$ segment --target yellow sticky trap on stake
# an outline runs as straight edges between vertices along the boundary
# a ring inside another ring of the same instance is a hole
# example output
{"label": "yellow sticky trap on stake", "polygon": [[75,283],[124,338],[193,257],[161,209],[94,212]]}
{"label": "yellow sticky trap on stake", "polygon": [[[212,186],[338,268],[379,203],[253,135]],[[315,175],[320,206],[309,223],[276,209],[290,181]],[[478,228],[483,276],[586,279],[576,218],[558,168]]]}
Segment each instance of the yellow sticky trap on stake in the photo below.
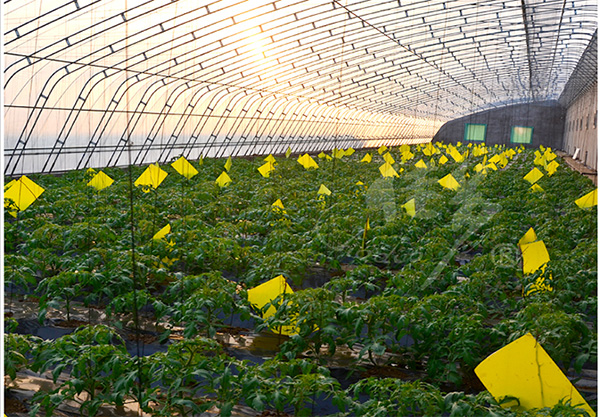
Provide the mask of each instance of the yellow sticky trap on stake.
{"label": "yellow sticky trap on stake", "polygon": [[14,179],[12,180],[8,183],[4,185],[4,191],[8,190],[11,187],[19,181]]}
{"label": "yellow sticky trap on stake", "polygon": [[288,158],[290,157],[288,156],[290,156],[292,152],[291,147],[288,146],[287,151],[286,149],[285,157]]}
{"label": "yellow sticky trap on stake", "polygon": [[422,159],[418,161],[415,165],[416,168],[426,169],[427,167],[427,166]]}
{"label": "yellow sticky trap on stake", "polygon": [[224,171],[220,174],[220,176],[215,181],[218,186],[222,188],[230,184],[232,181],[228,174]]}
{"label": "yellow sticky trap on stake", "polygon": [[552,176],[556,171],[559,166],[559,163],[554,160],[547,164],[546,168],[547,174],[548,176]]}
{"label": "yellow sticky trap on stake", "polygon": [[5,207],[11,216],[16,217],[18,212],[23,211],[33,203],[45,190],[26,176],[24,174],[19,180],[11,181],[8,188],[5,189],[4,196]]}
{"label": "yellow sticky trap on stake", "polygon": [[486,169],[489,168],[495,171],[499,170],[498,169],[496,165],[497,164],[492,163],[488,163],[485,167]]}
{"label": "yellow sticky trap on stake", "polygon": [[181,156],[181,157],[171,164],[171,165],[179,174],[183,176],[189,180],[194,176],[198,174],[198,172],[196,169],[185,157]]}
{"label": "yellow sticky trap on stake", "polygon": [[332,155],[333,157],[338,159],[342,159],[343,156],[345,156],[345,152],[344,151],[340,149],[334,148],[332,151]]}
{"label": "yellow sticky trap on stake", "polygon": [[346,150],[345,149],[345,154],[346,156],[350,156],[355,153],[355,150],[351,147]]}
{"label": "yellow sticky trap on stake", "polygon": [[492,163],[496,164],[496,163],[500,162],[500,154],[495,154],[497,155],[493,155],[488,161],[488,163]]}
{"label": "yellow sticky trap on stake", "polygon": [[271,172],[275,169],[272,163],[271,162],[267,162],[258,168],[257,169],[262,176],[266,178],[269,178]]}
{"label": "yellow sticky trap on stake", "polygon": [[299,163],[306,169],[315,168],[315,169],[319,168],[319,167],[312,157],[306,153],[298,158],[298,163]]}
{"label": "yellow sticky trap on stake", "polygon": [[319,195],[327,195],[327,196],[331,195],[331,192],[325,185],[321,184],[319,189],[317,193]]}
{"label": "yellow sticky trap on stake", "polygon": [[280,212],[284,214],[286,213],[284,206],[281,200],[279,199],[277,199],[272,205],[273,210],[277,212]]}
{"label": "yellow sticky trap on stake", "polygon": [[383,160],[391,165],[392,165],[396,162],[395,161],[391,154],[389,152],[383,155]]}
{"label": "yellow sticky trap on stake", "polygon": [[442,155],[439,160],[439,165],[443,165],[447,163],[448,162],[448,158],[444,155]]}
{"label": "yellow sticky trap on stake", "polygon": [[385,163],[379,167],[379,170],[382,176],[387,178],[390,177],[399,177],[398,173],[396,171],[392,166],[392,165],[387,162]]}
{"label": "yellow sticky trap on stake", "polygon": [[229,172],[232,166],[232,160],[230,155],[224,165],[225,170],[228,172]]}
{"label": "yellow sticky trap on stake", "polygon": [[104,173],[105,172],[99,171],[86,185],[91,186],[95,188],[99,191],[110,186],[114,181],[113,179]]}
{"label": "yellow sticky trap on stake", "polygon": [[514,397],[519,399],[519,410],[528,410],[536,408],[553,407],[561,401],[569,400],[572,405],[580,407],[593,416],[597,415],[579,393],[543,348],[532,335],[528,333],[497,351],[489,356],[476,367],[474,371],[483,384],[495,399],[499,401],[506,397]]}
{"label": "yellow sticky trap on stake", "polygon": [[134,183],[135,186],[143,186],[142,191],[146,193],[150,191],[150,189],[156,189],[168,175],[165,171],[160,168],[158,164],[151,164],[138,178]]}
{"label": "yellow sticky trap on stake", "polygon": [[411,216],[412,217],[414,217],[416,213],[415,201],[414,198],[413,198],[401,206],[403,208],[406,210],[407,214]]}
{"label": "yellow sticky trap on stake", "polygon": [[431,156],[438,152],[431,142],[430,142],[424,147],[423,152],[426,156]]}
{"label": "yellow sticky trap on stake", "polygon": [[166,226],[161,229],[154,235],[152,239],[155,240],[159,240],[163,238],[169,233],[171,232],[171,228],[170,224],[167,224]]}
{"label": "yellow sticky trap on stake", "polygon": [[412,152],[408,151],[401,154],[401,161],[404,162],[405,162],[411,159],[415,156]]}
{"label": "yellow sticky trap on stake", "polygon": [[545,190],[542,187],[537,184],[533,184],[530,188],[531,192],[542,192]]}
{"label": "yellow sticky trap on stake", "polygon": [[459,163],[463,161],[464,157],[463,156],[456,148],[452,147],[453,148],[449,148],[448,153],[455,161],[455,162]]}
{"label": "yellow sticky trap on stake", "polygon": [[531,243],[520,245],[522,251],[523,263],[523,274],[527,275],[535,272],[540,269],[543,271],[546,265],[550,260],[549,254],[543,241],[539,240]]}
{"label": "yellow sticky trap on stake", "polygon": [[372,160],[372,158],[370,154],[368,152],[361,160],[360,162],[370,163]]}
{"label": "yellow sticky trap on stake", "polygon": [[591,192],[576,200],[575,201],[576,204],[581,208],[587,208],[592,207],[597,205],[597,189],[596,189]]}
{"label": "yellow sticky trap on stake", "polygon": [[[248,297],[248,301],[259,309],[262,310],[266,305],[274,300],[279,296],[283,294],[292,294],[293,291],[282,275],[280,275],[258,286],[247,291]],[[276,333],[278,333],[289,335],[297,334],[295,326],[281,326],[279,329],[270,329]],[[271,304],[263,314],[263,318],[265,319],[274,315],[276,311],[275,307]]]}
{"label": "yellow sticky trap on stake", "polygon": [[321,159],[324,159],[328,156],[323,152],[321,152],[316,156]]}
{"label": "yellow sticky trap on stake", "polygon": [[518,242],[518,246],[523,250],[523,245],[534,242],[538,240],[537,236],[533,228],[530,228],[523,236]]}
{"label": "yellow sticky trap on stake", "polygon": [[264,160],[264,161],[269,162],[274,165],[276,163],[276,159],[274,158],[272,154],[269,154]]}
{"label": "yellow sticky trap on stake", "polygon": [[452,189],[450,190],[455,190],[459,188],[461,186],[451,174],[449,174],[439,180],[438,181],[439,184],[445,188]]}
{"label": "yellow sticky trap on stake", "polygon": [[544,175],[539,169],[535,168],[533,168],[530,172],[523,177],[523,179],[524,179],[532,184],[533,184],[543,177]]}
{"label": "yellow sticky trap on stake", "polygon": [[383,145],[378,149],[378,152],[381,156],[383,153],[384,152],[388,150],[387,146]]}

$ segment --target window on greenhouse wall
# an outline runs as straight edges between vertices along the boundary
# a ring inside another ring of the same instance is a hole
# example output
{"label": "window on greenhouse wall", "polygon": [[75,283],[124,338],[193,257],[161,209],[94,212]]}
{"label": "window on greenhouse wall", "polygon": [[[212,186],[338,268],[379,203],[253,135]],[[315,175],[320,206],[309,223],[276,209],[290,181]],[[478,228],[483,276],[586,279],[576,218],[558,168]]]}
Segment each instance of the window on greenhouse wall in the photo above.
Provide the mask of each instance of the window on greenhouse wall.
{"label": "window on greenhouse wall", "polygon": [[464,141],[473,141],[484,142],[485,140],[487,125],[485,124],[476,124],[466,123],[465,128]]}
{"label": "window on greenhouse wall", "polygon": [[511,143],[529,144],[532,143],[533,127],[513,126],[511,132]]}

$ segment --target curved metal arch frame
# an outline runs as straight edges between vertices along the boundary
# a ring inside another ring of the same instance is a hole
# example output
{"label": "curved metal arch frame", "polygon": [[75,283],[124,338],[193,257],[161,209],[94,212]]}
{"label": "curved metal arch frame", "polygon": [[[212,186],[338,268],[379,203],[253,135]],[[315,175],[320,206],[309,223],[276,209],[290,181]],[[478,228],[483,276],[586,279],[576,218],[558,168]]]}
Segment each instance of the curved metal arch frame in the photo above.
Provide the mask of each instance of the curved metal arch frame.
{"label": "curved metal arch frame", "polygon": [[[270,37],[264,56],[277,63],[269,76],[244,53],[220,59],[210,56],[211,65],[180,75],[172,74],[182,63],[199,59],[185,52],[153,73],[148,68],[135,72],[140,53],[108,67],[101,65],[95,76],[114,77],[128,70],[149,92],[154,86],[146,80],[161,76],[162,84],[149,95],[177,86],[158,113],[146,110],[148,100],[133,104],[135,109],[119,142],[122,151],[131,127],[135,128],[142,115],[157,113],[151,140],[143,145],[137,156],[154,148],[158,130],[170,120],[173,127],[166,144],[160,143],[161,159],[168,158],[176,146],[189,154],[199,140],[193,134],[180,145],[180,136],[195,116],[200,119],[192,131],[201,133],[209,119],[217,121],[202,149],[219,147],[221,155],[236,136],[240,137],[233,149],[238,154],[248,138],[244,135],[259,125],[252,150],[264,150],[277,144],[277,129],[289,127],[294,142],[307,148],[318,141],[347,141],[364,133],[377,114],[396,114],[396,123],[402,124],[402,109],[408,109],[407,103],[417,100],[414,115],[428,116],[427,103],[436,103],[434,117],[445,117],[510,102],[531,101],[536,94],[557,94],[531,76],[551,78],[553,84],[567,83],[569,72],[555,69],[558,64],[574,69],[580,56],[572,50],[584,50],[596,26],[593,16],[596,6],[587,1],[572,1],[573,8],[566,11],[561,0],[546,0],[542,10],[535,14],[536,1],[530,1],[521,9],[506,7],[506,2],[487,1],[483,6],[457,14],[452,1],[415,2],[403,8],[399,2],[371,1],[348,1],[346,6],[335,0],[329,6],[286,14],[281,10],[297,5],[282,1],[271,1],[245,9],[242,18],[224,17],[227,30],[257,18],[251,14],[262,7],[268,7],[272,22],[260,24],[260,33]],[[76,71],[119,56],[110,44],[66,63],[47,79],[29,112],[15,148],[8,151],[7,166],[14,173],[35,130],[40,128],[40,117],[56,87]],[[82,95],[91,94],[91,78],[77,97],[48,156],[44,169],[53,169],[80,117],[87,111]],[[11,73],[5,88],[27,68],[70,50],[69,35],[15,61],[7,69]],[[106,108],[87,147],[94,149],[125,98],[118,87]],[[261,109],[268,96],[280,105],[293,100],[306,100],[307,106],[297,105],[280,120],[272,121],[273,110]],[[421,29],[425,36],[415,37],[409,30],[399,33],[394,22],[405,23],[402,19],[392,19],[383,7],[397,8],[415,28]],[[486,36],[507,35],[494,41],[477,34],[478,24],[497,21],[501,25],[496,32],[487,31]],[[164,28],[173,19],[166,14],[159,24],[161,31],[149,35],[146,39],[165,37],[181,23]],[[220,39],[222,50],[247,47],[233,33]],[[206,16],[225,11],[234,6],[215,1],[205,7]],[[284,26],[298,27],[302,25],[313,25],[308,42]],[[9,30],[17,35],[10,43],[35,35],[37,30],[20,34],[17,29],[42,18],[37,17]],[[512,54],[502,64],[492,57],[505,44],[519,54]],[[303,60],[285,61],[305,50],[308,58],[317,56],[317,63],[302,65]],[[405,135],[406,128],[382,125],[382,135]],[[426,37],[440,31],[444,20],[444,38],[438,38],[441,47],[427,44]],[[465,20],[459,32],[450,31],[451,35],[464,34],[446,41],[446,26]],[[549,26],[553,48],[544,47],[541,34]],[[530,10],[532,20],[518,22],[515,17],[523,10]],[[207,111],[200,115],[193,114],[197,104],[208,100]],[[539,47],[529,45],[525,54],[523,47],[530,40],[522,34],[528,31]],[[193,80],[198,91],[190,95],[183,86]],[[198,28],[178,37],[192,36],[191,44],[197,41]],[[140,16],[129,18],[124,10],[119,27]],[[234,61],[241,56],[250,61],[237,67]],[[172,109],[183,100],[183,112],[175,113]],[[362,32],[366,35],[356,43],[349,39]],[[338,117],[331,117],[328,107],[338,108]],[[219,90],[228,92],[211,105]],[[341,53],[331,38],[342,42]],[[78,45],[94,36],[77,38]],[[222,104],[225,110],[219,114],[214,110]],[[254,76],[260,81],[248,87]],[[77,2],[68,2],[56,8],[66,7]],[[251,103],[258,103],[250,116]],[[84,154],[89,162],[93,151]],[[439,109],[439,102],[451,109]],[[128,36],[138,36],[149,28]],[[93,8],[94,0],[84,7]],[[47,50],[48,56],[37,56]],[[225,132],[226,121],[232,121]],[[295,45],[288,52],[286,45]],[[110,160],[115,159],[118,146]],[[128,80],[125,89],[132,88]],[[169,2],[160,6],[168,9]],[[356,47],[361,42],[368,45]]]}

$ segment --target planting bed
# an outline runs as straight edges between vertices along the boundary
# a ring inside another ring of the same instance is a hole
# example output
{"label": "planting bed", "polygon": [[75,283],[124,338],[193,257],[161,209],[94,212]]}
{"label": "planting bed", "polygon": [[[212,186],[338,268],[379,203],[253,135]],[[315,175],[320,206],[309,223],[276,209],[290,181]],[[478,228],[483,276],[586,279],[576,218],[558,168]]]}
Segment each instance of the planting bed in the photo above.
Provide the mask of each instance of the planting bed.
{"label": "planting bed", "polygon": [[[573,201],[594,189],[592,182],[561,163],[557,172],[536,182],[544,190],[534,192],[523,178],[534,166],[533,150],[518,152],[505,168],[477,174],[476,164],[507,149],[489,147],[487,155],[473,156],[472,147],[462,146],[458,152],[472,151],[464,161],[438,164],[443,146],[431,157],[424,146],[411,146],[414,157],[404,163],[397,148],[391,151],[399,177],[383,179],[378,167],[385,162],[375,150],[372,163],[361,162],[365,151],[338,159],[315,158],[320,168],[307,170],[292,158],[279,157],[268,179],[258,173],[263,158],[234,159],[229,174],[233,182],[222,189],[215,184],[226,160],[194,162],[200,173],[188,180],[167,165],[161,167],[169,174],[156,190],[131,189],[128,169],[104,169],[116,182],[100,192],[86,185],[93,174],[83,170],[58,176],[30,176],[47,191],[15,219],[5,214],[5,395],[14,408],[6,414],[59,415],[134,415],[139,408],[148,416],[205,415],[502,416],[540,415],[577,416],[586,414],[569,404],[529,411],[502,407],[485,389],[473,371],[487,356],[527,333],[531,333],[576,385],[593,409],[597,409],[595,374],[597,355],[597,207],[581,209]],[[273,300],[277,312],[266,319],[248,301],[247,290],[282,274],[295,292]],[[531,227],[545,244],[551,257],[546,268],[524,277],[518,241]],[[445,189],[437,181],[450,173],[461,184],[457,190]],[[296,326],[296,335],[277,334],[279,326]],[[169,223],[172,231],[159,240],[152,236]],[[542,277],[553,289],[531,291]],[[146,167],[132,167],[131,180],[137,179]],[[415,201],[415,216],[410,216],[404,203]],[[332,195],[316,194],[323,183]],[[45,379],[48,384],[36,393],[33,387]],[[428,168],[414,167],[421,158]],[[271,206],[280,198],[284,209]]]}

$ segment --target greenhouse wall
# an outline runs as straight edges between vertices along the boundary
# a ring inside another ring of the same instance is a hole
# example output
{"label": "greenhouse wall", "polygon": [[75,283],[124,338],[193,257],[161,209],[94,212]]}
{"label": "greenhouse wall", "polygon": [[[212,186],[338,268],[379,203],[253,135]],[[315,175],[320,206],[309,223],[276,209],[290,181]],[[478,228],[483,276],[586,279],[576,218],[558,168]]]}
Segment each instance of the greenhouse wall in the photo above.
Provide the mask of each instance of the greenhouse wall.
{"label": "greenhouse wall", "polygon": [[597,119],[597,84],[595,84],[588,92],[581,96],[567,109],[564,136],[564,151],[573,156],[578,148],[577,159],[589,167],[597,170],[597,144],[598,140]]}
{"label": "greenhouse wall", "polygon": [[[452,120],[443,125],[435,135],[434,140],[449,143],[453,143],[469,141],[465,134],[468,125],[485,125],[485,134],[483,140],[477,141],[489,145],[497,144],[510,146],[514,144],[523,145],[527,147],[549,146],[554,149],[562,149],[562,135],[565,119],[565,110],[556,100],[538,103],[513,105],[475,113],[458,119]],[[514,133],[520,130],[529,133],[530,137],[518,138]]]}

